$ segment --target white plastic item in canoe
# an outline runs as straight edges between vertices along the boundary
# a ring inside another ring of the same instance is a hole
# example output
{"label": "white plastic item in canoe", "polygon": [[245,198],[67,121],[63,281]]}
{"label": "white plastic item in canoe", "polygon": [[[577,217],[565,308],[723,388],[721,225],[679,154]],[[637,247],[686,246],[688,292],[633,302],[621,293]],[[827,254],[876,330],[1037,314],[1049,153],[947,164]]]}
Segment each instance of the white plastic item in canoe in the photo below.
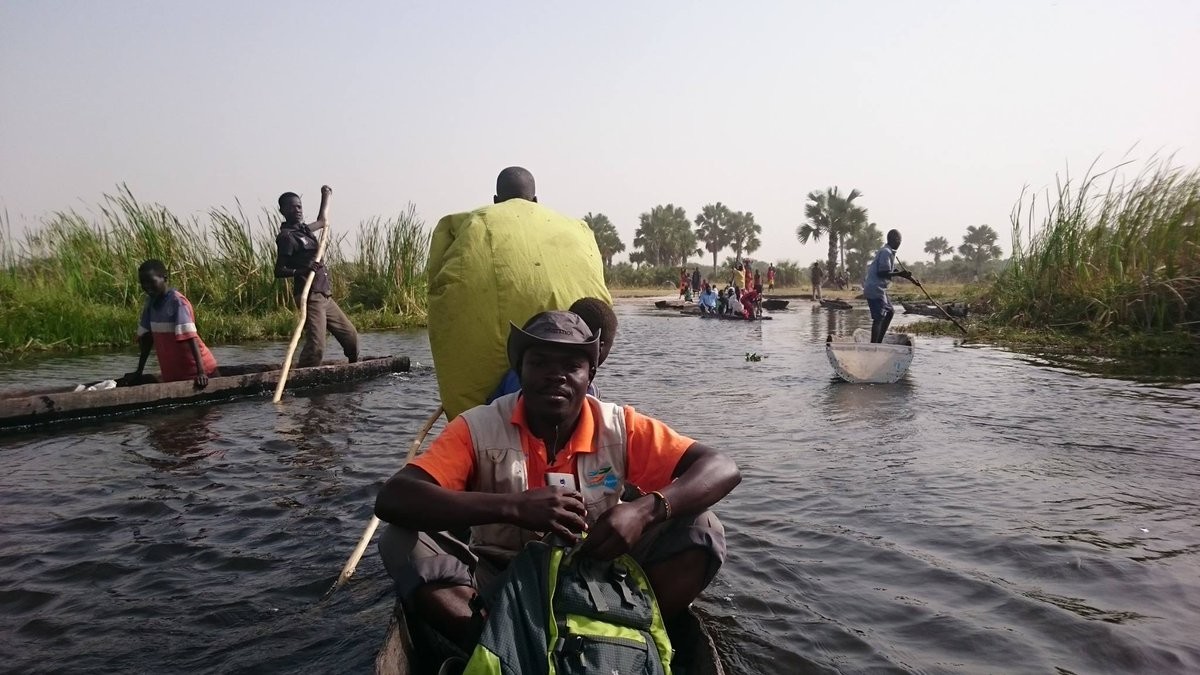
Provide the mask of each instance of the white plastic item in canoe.
{"label": "white plastic item in canoe", "polygon": [[907,372],[913,357],[913,346],[911,338],[907,334],[895,333],[885,335],[884,342],[879,344],[871,344],[869,330],[856,329],[852,338],[827,338],[826,351],[829,361],[838,377],[852,383],[895,383]]}

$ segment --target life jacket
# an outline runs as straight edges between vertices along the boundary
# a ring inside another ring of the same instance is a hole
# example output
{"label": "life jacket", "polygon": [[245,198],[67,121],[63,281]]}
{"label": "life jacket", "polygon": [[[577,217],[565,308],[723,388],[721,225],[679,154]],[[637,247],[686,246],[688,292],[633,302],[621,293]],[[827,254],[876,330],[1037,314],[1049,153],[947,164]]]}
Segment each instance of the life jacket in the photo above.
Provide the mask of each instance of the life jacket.
{"label": "life jacket", "polygon": [[[463,413],[469,429],[475,454],[475,471],[469,490],[495,494],[512,494],[526,491],[529,485],[526,460],[518,427],[510,421],[520,393],[513,393],[498,398],[489,405],[476,407]],[[578,453],[575,460],[577,485],[586,505],[588,522],[593,525],[601,514],[619,503],[625,485],[627,456],[627,438],[624,409],[587,395],[585,405],[590,406],[595,428],[592,453]],[[489,524],[472,527],[470,545],[472,550],[491,558],[507,561],[517,554],[528,542],[540,539],[543,534],[526,530],[510,524]]]}
{"label": "life jacket", "polygon": [[482,634],[463,675],[670,675],[673,652],[654,593],[642,568],[627,554],[608,562],[571,555],[569,549],[535,541],[522,550],[499,579]]}

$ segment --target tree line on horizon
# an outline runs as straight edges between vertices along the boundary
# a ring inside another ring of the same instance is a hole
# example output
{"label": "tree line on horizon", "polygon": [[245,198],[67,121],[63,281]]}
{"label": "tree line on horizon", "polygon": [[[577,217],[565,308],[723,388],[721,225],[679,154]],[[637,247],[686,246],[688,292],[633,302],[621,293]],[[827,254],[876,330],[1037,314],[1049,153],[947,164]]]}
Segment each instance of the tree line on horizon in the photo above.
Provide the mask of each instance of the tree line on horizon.
{"label": "tree line on horizon", "polygon": [[[684,208],[673,204],[658,205],[640,215],[628,263],[635,271],[644,266],[663,269],[660,274],[639,274],[644,278],[673,280],[678,267],[686,266],[692,256],[711,254],[713,275],[717,274],[719,252],[730,248],[734,255],[725,262],[728,267],[760,249],[762,228],[750,211],[735,211],[721,202],[706,204],[691,221]],[[805,221],[796,227],[795,234],[800,243],[825,241],[829,244],[826,261],[814,263],[826,279],[857,279],[883,243],[884,237],[880,227],[869,219],[867,208],[858,201],[863,194],[855,188],[843,195],[837,186],[808,193],[804,211]],[[924,251],[935,258],[932,266],[922,263],[924,270],[938,269],[938,276],[959,280],[978,279],[991,261],[1000,259],[1002,252],[996,242],[999,236],[989,225],[968,226],[957,254],[945,237],[933,237],[925,243]],[[604,213],[589,213],[582,218],[592,230],[607,271],[616,276],[631,276],[623,269],[614,269],[613,258],[627,249],[615,226]],[[782,260],[790,272],[799,265]],[[951,259],[943,266],[943,257],[951,255]]]}

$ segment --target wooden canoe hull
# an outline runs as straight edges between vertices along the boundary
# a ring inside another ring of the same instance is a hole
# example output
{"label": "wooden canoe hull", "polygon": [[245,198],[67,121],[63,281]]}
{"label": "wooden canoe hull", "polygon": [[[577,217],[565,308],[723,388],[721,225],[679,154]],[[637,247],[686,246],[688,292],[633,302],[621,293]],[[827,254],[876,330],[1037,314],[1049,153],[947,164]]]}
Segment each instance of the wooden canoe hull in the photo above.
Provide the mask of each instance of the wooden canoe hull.
{"label": "wooden canoe hull", "polygon": [[823,299],[818,302],[822,308],[837,310],[848,310],[853,309],[853,305],[850,302],[838,299]]}
{"label": "wooden canoe hull", "polygon": [[872,344],[868,333],[859,328],[852,339],[834,340],[831,335],[826,342],[827,358],[839,378],[852,383],[873,383],[877,384],[894,383],[906,374],[913,357],[912,339],[906,334],[888,334],[883,344]]}
{"label": "wooden canoe hull", "polygon": [[741,315],[723,314],[702,314],[697,306],[684,310],[680,310],[679,314],[686,316],[692,316],[704,319],[712,319],[730,321],[745,321],[768,320],[772,320],[771,316],[761,316],[750,319],[747,319]]}
{"label": "wooden canoe hull", "polygon": [[790,302],[787,300],[771,298],[767,298],[762,301],[762,305],[765,310],[774,311],[785,310]]}
{"label": "wooden canoe hull", "polygon": [[656,309],[682,309],[694,305],[694,303],[681,300],[659,300],[654,302]]}
{"label": "wooden canoe hull", "polygon": [[[906,314],[913,314],[938,318],[946,319],[946,314],[936,306],[930,303],[925,303],[915,302],[913,303],[900,303],[904,309]],[[947,312],[952,316],[960,318],[966,318],[968,314],[968,307],[962,303],[951,302],[943,305]]]}
{"label": "wooden canoe hull", "polygon": [[[197,389],[191,380],[115,388],[101,391],[50,392],[0,399],[0,429],[40,426],[61,421],[100,417],[159,407],[202,403],[272,392],[279,379],[280,369],[211,378],[205,389]],[[291,369],[287,384],[289,390],[365,379],[393,372],[403,372],[409,369],[409,357],[389,357],[356,362]]]}
{"label": "wooden canoe hull", "polygon": [[[672,641],[675,650],[674,661],[689,675],[726,675],[714,641],[695,612],[689,610],[684,617],[673,626]],[[415,648],[403,610],[397,605],[389,624],[383,645],[375,659],[375,675],[435,675],[436,671],[421,671],[415,653]]]}

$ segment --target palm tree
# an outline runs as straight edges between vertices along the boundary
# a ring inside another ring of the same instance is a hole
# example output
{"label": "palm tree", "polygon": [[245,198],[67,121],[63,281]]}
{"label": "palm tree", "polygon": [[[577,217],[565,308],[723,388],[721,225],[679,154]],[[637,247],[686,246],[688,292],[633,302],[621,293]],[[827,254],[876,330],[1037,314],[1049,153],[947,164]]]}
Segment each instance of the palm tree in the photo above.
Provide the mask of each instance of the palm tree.
{"label": "palm tree", "polygon": [[850,236],[847,241],[848,249],[846,255],[848,270],[855,272],[865,272],[867,266],[871,261],[875,253],[879,250],[883,243],[883,236],[875,223],[869,223]]}
{"label": "palm tree", "polygon": [[868,218],[866,209],[853,203],[861,194],[858,190],[851,190],[850,194],[844,199],[837,195],[837,188],[834,187],[834,198],[829,201],[832,209],[832,220],[837,238],[843,269],[846,270],[847,239],[856,235],[867,226]]}
{"label": "palm tree", "polygon": [[599,251],[606,267],[611,267],[613,257],[626,249],[616,229],[607,216],[601,213],[593,214],[589,213],[582,218],[592,231],[595,237]]}
{"label": "palm tree", "polygon": [[752,212],[739,212],[731,214],[727,230],[729,238],[729,245],[734,249],[736,259],[741,259],[743,253],[752,253],[761,247],[761,241],[758,236],[762,231],[761,225],[757,224]]}
{"label": "palm tree", "polygon": [[942,256],[949,255],[954,252],[952,248],[945,237],[938,236],[932,238],[925,243],[924,252],[933,255],[935,266],[939,264]]}
{"label": "palm tree", "polygon": [[827,270],[831,276],[838,268],[839,252],[844,264],[845,258],[846,239],[867,224],[867,210],[853,203],[862,193],[854,188],[846,197],[841,197],[838,186],[823,191],[812,191],[807,196],[808,202],[805,206],[805,215],[807,222],[797,227],[796,234],[800,243],[807,243],[810,239],[817,242],[824,237],[828,242]]}
{"label": "palm tree", "polygon": [[688,257],[698,252],[695,234],[683,208],[669,204],[656,206],[649,212],[641,213],[633,244],[644,252],[646,264],[654,265],[685,265]]}
{"label": "palm tree", "polygon": [[818,191],[812,191],[807,196],[808,202],[805,206],[805,216],[807,222],[798,226],[796,230],[797,239],[803,244],[813,241],[819,241],[823,238],[827,239],[828,247],[827,269],[831,275],[836,266],[837,258],[837,240],[832,231],[829,203],[829,194]]}
{"label": "palm tree", "polygon": [[983,265],[990,260],[999,258],[1002,254],[1002,249],[995,243],[999,235],[987,224],[979,226],[969,226],[963,238],[963,243],[958,248],[959,253],[974,266],[975,279],[977,280],[982,272]]}
{"label": "palm tree", "polygon": [[713,255],[713,275],[717,275],[717,254],[730,243],[728,228],[732,214],[728,208],[720,202],[716,203],[704,206],[701,213],[696,216],[695,221],[697,238],[705,244],[705,249]]}

